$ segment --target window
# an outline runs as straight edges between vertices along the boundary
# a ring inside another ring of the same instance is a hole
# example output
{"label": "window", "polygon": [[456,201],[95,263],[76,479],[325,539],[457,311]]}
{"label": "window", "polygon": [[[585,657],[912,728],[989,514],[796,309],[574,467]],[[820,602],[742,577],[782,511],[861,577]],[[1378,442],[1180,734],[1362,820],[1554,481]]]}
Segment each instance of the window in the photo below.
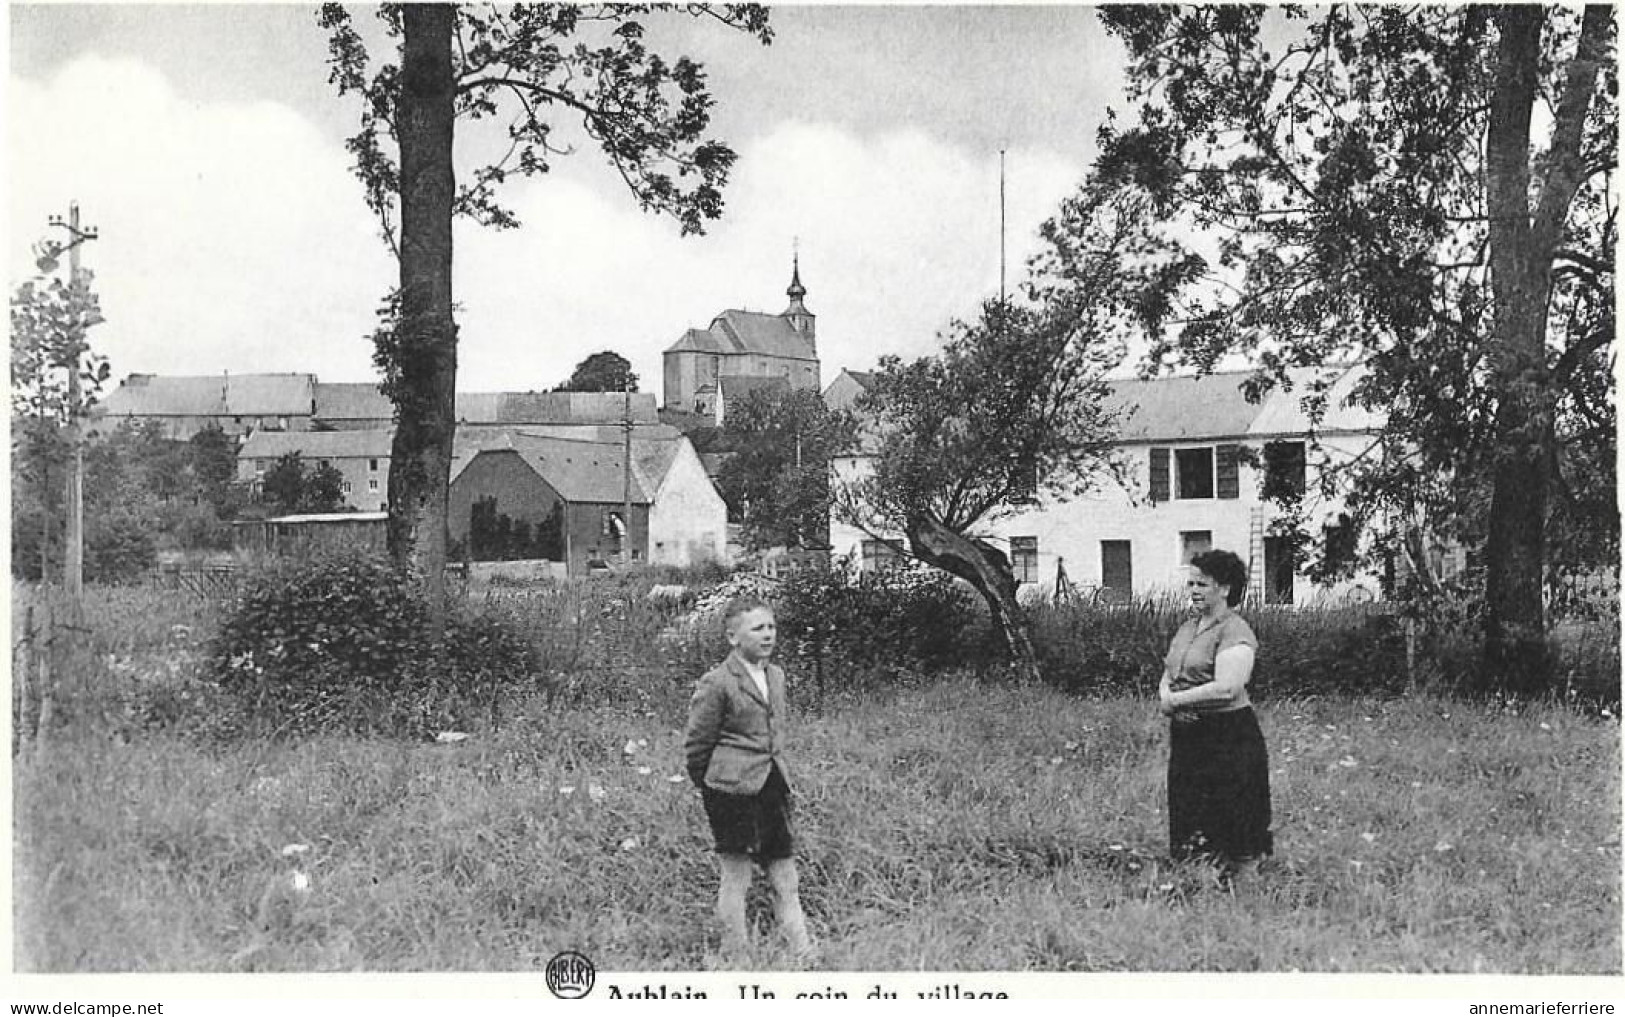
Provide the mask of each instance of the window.
{"label": "window", "polygon": [[1197,555],[1212,549],[1212,531],[1182,531],[1180,535],[1181,547],[1181,565],[1189,565],[1191,560]]}
{"label": "window", "polygon": [[1214,497],[1214,463],[1213,448],[1175,449],[1174,454],[1176,497],[1180,499],[1210,499]]}
{"label": "window", "polygon": [[1265,536],[1263,543],[1264,565],[1264,595],[1266,604],[1294,604],[1295,551],[1293,540],[1288,536]]}
{"label": "window", "polygon": [[368,479],[368,491],[371,493],[377,493],[379,490],[379,483],[377,479]]}
{"label": "window", "polygon": [[352,492],[352,483],[348,480],[344,480],[341,484],[341,490],[343,494],[348,495]]}
{"label": "window", "polygon": [[1112,600],[1128,599],[1132,594],[1133,586],[1131,542],[1127,540],[1104,540],[1100,542],[1101,554],[1101,587],[1110,592]]}
{"label": "window", "polygon": [[861,570],[866,572],[879,570],[896,563],[901,558],[894,546],[888,542],[874,539],[864,539],[861,545]]}
{"label": "window", "polygon": [[379,467],[378,464],[379,462],[377,458],[371,458],[369,461],[369,470],[373,472],[377,471]]}
{"label": "window", "polygon": [[1268,500],[1295,501],[1301,498],[1306,489],[1306,447],[1303,441],[1280,441],[1266,443],[1263,450],[1265,471],[1261,489],[1261,497]]}
{"label": "window", "polygon": [[262,458],[255,460],[255,469],[256,475],[263,475],[269,467],[270,460]]}
{"label": "window", "polygon": [[1222,444],[1216,446],[1176,449],[1155,446],[1149,450],[1149,492],[1152,503],[1167,501],[1172,497],[1180,499],[1235,499],[1239,497],[1239,467],[1242,457],[1241,446],[1234,444]]}
{"label": "window", "polygon": [[1012,571],[1018,583],[1036,583],[1038,579],[1038,538],[1034,536],[1015,536],[1010,538]]}

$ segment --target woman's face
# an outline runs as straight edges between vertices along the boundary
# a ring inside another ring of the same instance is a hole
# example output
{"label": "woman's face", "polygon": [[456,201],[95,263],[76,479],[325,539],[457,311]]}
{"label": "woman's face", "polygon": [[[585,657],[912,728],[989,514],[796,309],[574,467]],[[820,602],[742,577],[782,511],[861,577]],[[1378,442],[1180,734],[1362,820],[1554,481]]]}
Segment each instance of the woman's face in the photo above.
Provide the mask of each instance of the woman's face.
{"label": "woman's face", "polygon": [[1198,569],[1192,567],[1187,583],[1188,591],[1193,607],[1206,614],[1227,605],[1227,590],[1212,577]]}

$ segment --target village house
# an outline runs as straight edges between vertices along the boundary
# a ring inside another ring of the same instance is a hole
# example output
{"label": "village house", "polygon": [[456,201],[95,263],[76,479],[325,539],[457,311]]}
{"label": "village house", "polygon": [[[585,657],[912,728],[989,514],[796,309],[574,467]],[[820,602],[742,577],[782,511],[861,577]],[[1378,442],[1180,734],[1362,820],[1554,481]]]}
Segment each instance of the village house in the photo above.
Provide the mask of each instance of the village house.
{"label": "village house", "polygon": [[586,575],[592,562],[614,561],[625,551],[626,563],[682,566],[726,561],[726,508],[688,440],[671,428],[656,426],[633,430],[630,468],[625,457],[625,437],[614,434],[620,428],[465,428],[460,430],[453,462],[448,516],[451,541],[471,551],[477,519],[502,519],[504,528],[525,527],[539,545],[547,539],[545,528],[553,528],[557,555],[571,576]]}
{"label": "village house", "polygon": [[[622,425],[586,424],[460,426],[455,439],[448,521],[451,540],[472,558],[480,555],[477,518],[528,529],[530,547],[542,546],[541,526],[559,526],[556,553],[571,575],[584,575],[590,560],[611,560],[619,554],[625,532],[630,562],[682,566],[726,559],[726,508],[689,441],[674,429],[655,423],[637,423],[631,429],[632,463],[628,473],[624,456],[626,434]],[[346,507],[368,511],[386,510],[392,430],[285,433],[257,432],[245,440],[238,455],[238,479],[253,489],[281,456],[297,451],[309,468],[325,461],[340,472]],[[627,494],[632,504],[629,519],[624,511]]]}
{"label": "village house", "polygon": [[309,431],[316,407],[316,383],[314,375],[297,373],[194,376],[171,376],[131,373],[92,410],[92,430],[110,430],[125,422],[160,422],[167,437],[183,441],[214,425],[229,435],[241,436],[260,431]]}
{"label": "village house", "polygon": [[306,431],[292,432],[257,431],[245,438],[239,448],[237,459],[237,480],[253,491],[258,491],[265,475],[284,456],[297,451],[308,470],[325,463],[336,469],[343,478],[341,489],[347,507],[368,511],[383,511],[387,503],[389,461],[393,435],[390,429]]}
{"label": "village house", "polygon": [[[1382,419],[1346,402],[1358,370],[1344,367],[1326,371],[1327,407],[1314,448],[1309,441],[1310,422],[1301,404],[1311,372],[1296,372],[1292,392],[1275,389],[1256,404],[1247,401],[1241,386],[1252,372],[1112,382],[1112,401],[1124,409],[1117,450],[1127,469],[1123,486],[1107,479],[1091,494],[1063,502],[1039,501],[985,527],[982,533],[1009,555],[1018,580],[1034,592],[1053,593],[1059,577],[1080,588],[1098,588],[1108,598],[1180,590],[1185,580],[1184,567],[1193,555],[1216,546],[1235,551],[1249,564],[1250,595],[1266,603],[1303,603],[1323,595],[1361,599],[1379,594],[1376,577],[1364,576],[1333,591],[1317,589],[1294,559],[1290,543],[1269,533],[1278,508],[1261,495],[1267,462],[1279,481],[1306,493],[1304,503],[1314,524],[1334,528],[1342,524],[1341,503],[1322,501],[1316,490],[1320,472],[1369,449]],[[832,525],[832,551],[866,568],[877,568],[897,556],[883,534],[870,534],[836,520]],[[867,453],[858,452],[832,462],[832,483],[841,484],[870,470]],[[826,392],[826,402],[849,405],[868,379],[858,372],[844,372],[837,380],[846,391]]]}
{"label": "village house", "polygon": [[732,309],[722,311],[706,329],[690,329],[663,353],[663,404],[666,409],[696,414],[715,426],[722,426],[727,404],[762,386],[818,390],[821,384],[816,342],[816,317],[803,303],[807,291],[800,281],[798,259],[793,265],[788,308],[778,314]]}

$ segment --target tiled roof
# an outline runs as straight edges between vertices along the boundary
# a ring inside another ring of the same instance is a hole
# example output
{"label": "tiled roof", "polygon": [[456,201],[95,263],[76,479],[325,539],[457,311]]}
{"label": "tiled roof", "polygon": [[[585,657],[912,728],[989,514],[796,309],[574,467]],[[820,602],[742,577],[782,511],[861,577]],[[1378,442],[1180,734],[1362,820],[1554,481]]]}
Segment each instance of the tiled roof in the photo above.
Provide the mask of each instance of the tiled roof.
{"label": "tiled roof", "polygon": [[[543,431],[527,428],[487,428],[459,430],[451,472],[453,482],[479,454],[514,452],[568,502],[618,504],[624,497],[626,476],[621,439],[601,440],[588,434],[572,435],[562,431]],[[633,436],[631,500],[634,504],[648,505],[676,458],[680,434],[658,437]]]}
{"label": "tiled roof", "polygon": [[246,437],[238,453],[239,458],[256,459],[275,459],[295,450],[307,461],[328,458],[388,458],[391,452],[393,431],[389,429],[312,431],[293,432],[260,430]]}
{"label": "tiled roof", "polygon": [[1110,383],[1110,401],[1122,411],[1119,439],[1126,442],[1184,440],[1245,436],[1260,408],[1246,399],[1241,385],[1253,372],[1237,372],[1207,375],[1124,380]]}
{"label": "tiled roof", "polygon": [[[455,412],[458,421],[475,424],[579,424],[617,423],[623,420],[626,407],[625,394],[616,392],[502,392],[498,393],[457,393]],[[656,423],[657,417],[654,393],[635,392],[630,395],[631,418],[638,423]]]}
{"label": "tiled roof", "polygon": [[228,374],[201,376],[168,376],[132,373],[102,401],[103,412],[111,416],[307,416],[311,413],[315,382],[312,374]]}
{"label": "tiled roof", "polygon": [[789,359],[816,360],[817,355],[805,337],[795,329],[788,318],[779,315],[731,309],[725,311],[714,320],[710,328],[713,333],[719,332],[733,343],[736,352],[765,354]]}
{"label": "tiled roof", "polygon": [[315,385],[315,417],[325,420],[392,420],[394,415],[394,406],[374,382],[348,383],[319,383]]}
{"label": "tiled roof", "polygon": [[1341,365],[1321,369],[1299,368],[1288,370],[1289,390],[1276,385],[1257,404],[1246,401],[1244,385],[1255,373],[1246,371],[1111,382],[1112,400],[1126,411],[1121,419],[1119,440],[1127,442],[1202,440],[1308,433],[1310,423],[1301,402],[1318,376],[1329,381],[1327,413],[1320,426],[1323,431],[1361,431],[1381,425],[1377,415],[1345,405],[1356,371]]}
{"label": "tiled roof", "polygon": [[768,313],[729,309],[717,316],[706,330],[690,329],[665,352],[695,352],[719,354],[759,354],[788,359],[814,361],[818,359],[815,350],[804,335],[795,329],[787,317]]}

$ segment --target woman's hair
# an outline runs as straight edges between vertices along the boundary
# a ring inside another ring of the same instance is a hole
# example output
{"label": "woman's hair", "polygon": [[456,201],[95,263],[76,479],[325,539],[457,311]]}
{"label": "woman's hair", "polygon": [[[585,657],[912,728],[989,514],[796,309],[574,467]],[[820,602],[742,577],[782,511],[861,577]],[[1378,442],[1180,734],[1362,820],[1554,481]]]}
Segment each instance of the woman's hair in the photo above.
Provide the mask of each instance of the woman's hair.
{"label": "woman's hair", "polygon": [[1227,603],[1232,607],[1238,606],[1243,598],[1247,582],[1247,568],[1237,555],[1227,550],[1213,549],[1199,554],[1192,558],[1190,565],[1211,578],[1219,585],[1225,587]]}

